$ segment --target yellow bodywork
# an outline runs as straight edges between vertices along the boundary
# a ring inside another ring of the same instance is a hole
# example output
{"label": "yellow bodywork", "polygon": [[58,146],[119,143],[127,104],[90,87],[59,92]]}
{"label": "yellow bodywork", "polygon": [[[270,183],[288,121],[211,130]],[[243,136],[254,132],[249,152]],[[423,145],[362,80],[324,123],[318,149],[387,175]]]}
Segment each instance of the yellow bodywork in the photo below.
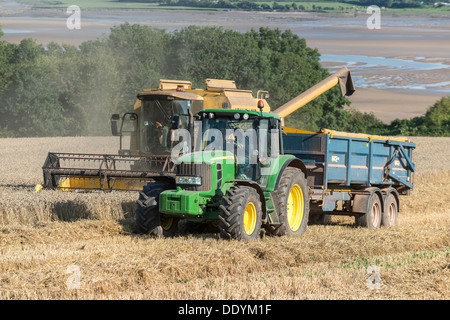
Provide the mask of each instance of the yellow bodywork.
{"label": "yellow bodywork", "polygon": [[[270,112],[270,107],[263,95],[268,93],[264,91],[259,91],[256,97],[254,97],[251,90],[243,90],[237,89],[234,81],[228,80],[206,79],[205,82],[206,89],[193,89],[190,81],[172,80],[164,80],[162,79],[157,89],[144,89],[140,95],[168,95],[182,99],[203,101],[203,109],[220,109],[224,107],[224,103],[228,103],[228,109],[258,110],[258,101],[261,100],[264,102],[263,112]],[[133,108],[136,112],[141,106],[141,102],[138,98]],[[190,111],[195,114],[202,109],[194,109]]]}
{"label": "yellow bodywork", "polygon": [[[354,90],[352,79],[348,68],[343,68],[338,71],[275,110],[273,112],[265,98],[269,96],[267,91],[258,91],[255,98],[251,90],[243,90],[237,89],[235,81],[231,80],[209,79],[205,79],[205,89],[194,89],[190,81],[161,79],[157,89],[143,89],[139,96],[159,95],[170,96],[180,99],[196,101],[202,101],[204,104],[193,104],[191,111],[194,115],[204,109],[220,109],[225,108],[230,109],[253,110],[259,111],[258,104],[259,100],[263,102],[263,112],[272,112],[278,114],[282,119],[282,124],[284,124],[284,118],[325,92],[339,84],[341,89],[342,95],[351,95]],[[136,135],[131,134],[130,146],[131,154],[142,154],[139,147]],[[139,114],[142,103],[138,98],[134,105],[134,112]]]}
{"label": "yellow bodywork", "polygon": [[283,126],[282,128],[285,133],[311,134],[326,134],[330,135],[330,138],[337,137],[351,137],[355,138],[368,139],[368,141],[375,140],[382,140],[386,141],[390,140],[394,141],[411,142],[410,138],[404,137],[397,137],[399,136],[394,137],[377,135],[373,135],[361,133],[356,133],[344,132],[323,128],[318,132],[304,130],[288,127]]}
{"label": "yellow bodywork", "polygon": [[344,132],[333,130],[322,128],[320,131],[320,133],[326,134],[330,135],[331,138],[335,136],[348,137],[367,139],[370,141],[373,140],[383,140],[387,141],[389,140],[394,141],[411,142],[410,138],[404,137],[393,137],[377,135],[373,135],[358,133],[352,133]]}
{"label": "yellow bodywork", "polygon": [[59,183],[58,188],[63,191],[74,191],[78,189],[83,190],[99,190],[103,189],[114,190],[130,190],[142,190],[143,186],[148,183],[139,180],[121,179],[117,179],[114,184],[111,188],[107,188],[99,178],[87,177],[68,177],[66,178],[62,178]]}

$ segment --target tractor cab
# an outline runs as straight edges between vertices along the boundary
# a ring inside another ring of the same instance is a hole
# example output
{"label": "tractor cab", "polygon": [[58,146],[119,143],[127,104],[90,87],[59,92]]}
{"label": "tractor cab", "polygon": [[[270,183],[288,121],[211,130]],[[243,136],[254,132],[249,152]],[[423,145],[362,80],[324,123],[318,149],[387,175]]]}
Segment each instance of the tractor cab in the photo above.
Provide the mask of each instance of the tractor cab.
{"label": "tractor cab", "polygon": [[235,179],[255,181],[262,184],[264,173],[264,168],[270,166],[271,159],[279,157],[281,140],[280,136],[281,128],[280,118],[273,114],[263,112],[244,110],[229,110],[213,109],[211,110],[205,110],[198,113],[195,125],[197,135],[195,139],[196,143],[195,150],[201,150],[207,155],[209,151],[222,152],[226,152],[228,156],[223,158],[224,160],[235,164]]}

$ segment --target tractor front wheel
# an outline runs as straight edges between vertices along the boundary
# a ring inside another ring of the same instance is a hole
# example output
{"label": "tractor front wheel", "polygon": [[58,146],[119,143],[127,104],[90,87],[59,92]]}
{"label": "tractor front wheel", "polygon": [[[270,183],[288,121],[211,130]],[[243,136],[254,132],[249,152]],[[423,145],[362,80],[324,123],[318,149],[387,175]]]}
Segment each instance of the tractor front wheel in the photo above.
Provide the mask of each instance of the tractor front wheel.
{"label": "tractor front wheel", "polygon": [[245,186],[234,186],[227,191],[220,206],[219,227],[220,235],[227,239],[247,240],[256,239],[259,237],[261,229],[262,219],[262,206],[260,198],[255,189]]}
{"label": "tractor front wheel", "polygon": [[147,234],[159,237],[171,237],[176,233],[177,229],[178,219],[169,217],[169,218],[161,217],[159,210],[159,196],[161,192],[172,188],[169,183],[161,182],[154,182],[147,184],[139,194],[139,198],[137,202],[136,215],[137,231],[142,234]]}

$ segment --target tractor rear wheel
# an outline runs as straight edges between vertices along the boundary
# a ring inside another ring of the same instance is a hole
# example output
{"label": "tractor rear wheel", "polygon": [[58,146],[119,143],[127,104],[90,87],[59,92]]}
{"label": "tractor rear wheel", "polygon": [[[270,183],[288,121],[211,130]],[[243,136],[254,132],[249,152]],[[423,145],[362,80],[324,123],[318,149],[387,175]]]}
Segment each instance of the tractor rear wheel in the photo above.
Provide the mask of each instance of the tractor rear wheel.
{"label": "tractor rear wheel", "polygon": [[277,195],[277,204],[278,214],[281,225],[275,234],[278,235],[301,235],[306,231],[309,215],[309,192],[306,179],[303,172],[299,169],[291,167],[285,169],[282,175]]}
{"label": "tractor rear wheel", "polygon": [[137,202],[136,215],[136,221],[138,232],[143,234],[147,234],[159,237],[171,237],[176,233],[177,229],[178,219],[174,218],[161,218],[158,202],[160,193],[173,187],[170,184],[165,182],[153,182],[148,184],[147,184],[139,194],[139,198]]}
{"label": "tractor rear wheel", "polygon": [[245,186],[234,186],[227,191],[220,206],[219,227],[220,235],[227,239],[247,240],[256,239],[259,237],[261,229],[262,219],[262,206],[260,198],[255,189]]}

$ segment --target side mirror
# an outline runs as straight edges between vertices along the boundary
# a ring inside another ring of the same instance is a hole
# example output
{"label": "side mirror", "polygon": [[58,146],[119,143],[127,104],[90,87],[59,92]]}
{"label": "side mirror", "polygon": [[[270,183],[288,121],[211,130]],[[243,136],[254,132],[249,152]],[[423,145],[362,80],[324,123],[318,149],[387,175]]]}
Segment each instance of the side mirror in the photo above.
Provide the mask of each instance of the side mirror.
{"label": "side mirror", "polygon": [[111,127],[112,135],[115,136],[120,136],[120,133],[118,129],[118,122],[120,119],[120,115],[118,114],[113,114],[111,117]]}
{"label": "side mirror", "polygon": [[180,125],[180,119],[179,115],[174,115],[172,118],[172,123],[171,128],[174,129],[178,129]]}

